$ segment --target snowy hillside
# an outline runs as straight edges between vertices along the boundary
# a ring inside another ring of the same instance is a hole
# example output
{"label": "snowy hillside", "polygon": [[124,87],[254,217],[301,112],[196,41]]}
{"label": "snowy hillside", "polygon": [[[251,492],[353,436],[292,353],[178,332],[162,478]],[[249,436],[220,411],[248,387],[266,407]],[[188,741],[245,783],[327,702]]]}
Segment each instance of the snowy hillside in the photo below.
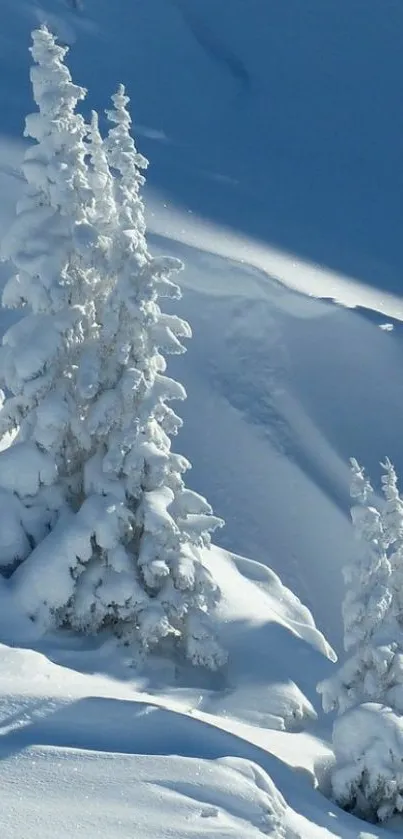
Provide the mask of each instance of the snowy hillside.
{"label": "snowy hillside", "polygon": [[[391,0],[341,2],[249,0],[84,0],[77,4],[64,0],[2,0],[0,48],[0,224],[6,231],[22,188],[23,118],[32,110],[28,49],[31,29],[45,21],[70,49],[69,62],[75,81],[90,89],[84,112],[96,107],[101,117],[118,82],[124,82],[131,97],[137,145],[151,160],[146,192],[150,246],[154,255],[166,253],[184,260],[181,301],[168,305],[192,324],[193,336],[185,354],[170,359],[167,372],[185,385],[189,397],[179,411],[185,422],[176,447],[193,462],[189,485],[206,496],[227,525],[213,536],[218,546],[204,557],[224,593],[219,612],[219,637],[230,655],[226,672],[210,676],[156,657],[139,675],[129,649],[121,651],[107,638],[81,640],[70,633],[43,636],[22,614],[11,583],[4,581],[0,592],[1,718],[0,764],[6,796],[0,824],[6,837],[88,836],[135,837],[192,836],[355,837],[369,827],[333,806],[316,787],[317,777],[326,794],[331,720],[323,720],[315,685],[333,671],[334,652],[342,650],[341,602],[344,590],[341,569],[357,552],[349,517],[349,457],[355,455],[377,479],[380,460],[388,454],[402,474],[401,429],[403,425],[401,256],[402,134],[401,98],[403,9]],[[19,316],[5,310],[0,315],[1,333]],[[384,829],[371,825],[371,835],[386,836]],[[1,282],[9,277],[9,266],[1,264]]]}
{"label": "snowy hillside", "polygon": [[[70,61],[75,76],[91,90],[91,104],[103,112],[105,97],[122,78],[133,95],[137,131],[142,149],[151,159],[149,186],[153,245],[183,256],[187,264],[182,311],[193,326],[192,351],[175,364],[188,390],[182,446],[192,461],[194,486],[205,493],[228,524],[220,536],[225,546],[270,565],[314,612],[317,623],[337,647],[340,642],[341,565],[353,548],[348,521],[348,457],[354,454],[373,471],[386,452],[401,467],[400,432],[403,410],[400,379],[401,349],[398,323],[392,335],[378,326],[400,319],[398,246],[385,240],[399,230],[399,182],[389,171],[397,163],[400,113],[395,68],[401,13],[393,3],[390,16],[381,2],[372,2],[365,16],[366,37],[360,40],[360,63],[351,44],[362,21],[362,4],[355,2],[335,24],[339,6],[331,2],[326,16],[313,1],[311,13],[302,16],[296,3],[285,14],[258,0],[252,16],[241,1],[223,4],[212,25],[213,5],[189,4],[202,30],[198,41],[179,2],[119,3],[111,15],[108,4],[87,1],[82,13],[69,11],[67,2],[6,3],[9,32],[0,57],[12,82],[1,87],[6,117],[2,124],[3,213],[12,208],[19,181],[13,178],[25,114],[30,108],[27,44],[31,27],[44,18],[73,46]],[[361,75],[370,64],[373,40],[384,58],[377,70],[376,90],[361,85]],[[360,314],[306,298],[306,293],[366,309]],[[216,54],[224,32],[229,45],[225,62]],[[254,84],[248,87],[240,69],[248,64]],[[385,132],[387,155],[371,121]],[[346,95],[329,97],[338,80]],[[325,208],[341,217],[330,221],[327,233]],[[206,463],[206,447],[214,454],[215,468]],[[277,33],[283,33],[284,55],[275,62],[281,42]],[[343,133],[335,127],[348,117],[350,122]],[[371,199],[362,187],[363,182],[377,193]],[[253,42],[257,19],[260,23],[257,44]],[[376,215],[374,236],[368,214]],[[214,45],[206,52],[209,31]],[[370,252],[384,246],[384,256]],[[292,88],[298,82],[305,96]],[[302,62],[306,76],[296,72]],[[316,205],[315,184],[321,192]],[[359,99],[360,115],[353,110]]]}

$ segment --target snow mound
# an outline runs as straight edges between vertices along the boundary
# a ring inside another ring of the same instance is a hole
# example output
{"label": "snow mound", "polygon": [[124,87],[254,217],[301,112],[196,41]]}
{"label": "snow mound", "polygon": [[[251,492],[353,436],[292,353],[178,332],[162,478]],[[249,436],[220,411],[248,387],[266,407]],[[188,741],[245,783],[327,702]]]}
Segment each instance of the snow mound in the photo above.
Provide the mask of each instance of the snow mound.
{"label": "snow mound", "polygon": [[315,701],[315,682],[320,673],[329,671],[335,654],[322,635],[316,628],[309,610],[285,587],[274,573],[259,563],[232,555],[214,546],[210,551],[205,551],[205,562],[214,574],[222,593],[222,600],[218,608],[218,621],[221,642],[229,653],[225,688],[222,692],[206,693],[198,707],[209,713],[263,727],[282,730],[298,727],[316,718]]}
{"label": "snow mound", "polygon": [[366,703],[342,715],[334,724],[333,742],[337,766],[332,775],[332,787],[334,796],[342,805],[369,820],[383,821],[397,812],[403,812],[403,718],[387,707],[374,703]]}
{"label": "snow mound", "polygon": [[[129,647],[123,654],[103,638],[96,642],[90,668],[110,675],[140,683],[155,691],[163,683],[163,693],[182,707],[199,710],[212,715],[270,729],[287,730],[303,727],[316,718],[316,682],[328,676],[335,654],[315,625],[309,610],[285,587],[274,573],[259,563],[238,557],[214,546],[202,552],[204,565],[213,573],[222,592],[222,599],[216,614],[217,629],[220,642],[229,653],[229,663],[222,672],[212,677],[179,661],[172,664],[160,656],[155,656],[148,666],[130,669],[134,656]],[[10,610],[14,617],[14,635],[21,643],[36,633],[36,647],[48,651],[54,661],[66,662],[75,669],[86,668],[86,659],[80,667],[80,656],[76,653],[62,655],[52,636],[47,634],[52,627],[52,617],[46,606],[50,590],[54,601],[60,588],[70,585],[68,567],[65,561],[57,526],[35,553],[40,564],[27,561],[8,583],[3,583],[1,604],[4,598],[4,627],[0,621],[0,637],[10,637],[7,627]],[[83,509],[80,521],[83,525],[81,536],[74,518],[62,522],[61,532],[66,543],[73,540],[78,552],[88,549],[89,538]],[[28,633],[26,626],[18,627],[18,615],[35,617]],[[99,522],[103,521],[108,512],[99,510]],[[57,563],[52,546],[54,541],[58,551]],[[41,613],[36,613],[35,606],[41,600]],[[60,569],[65,566],[64,577]],[[122,664],[126,658],[129,666]]]}
{"label": "snow mound", "polygon": [[[292,836],[284,828],[285,802],[269,778],[251,763],[235,759],[210,761],[179,757],[159,757],[136,755],[121,755],[32,747],[26,751],[6,758],[3,764],[3,786],[5,801],[2,816],[3,824],[12,826],[7,839],[16,839],[27,832],[32,839],[75,836],[93,839],[101,834],[122,839],[159,839],[166,834],[167,824],[175,825],[175,838],[182,839],[209,834],[219,839],[234,836],[256,839],[263,834],[271,837]],[[24,787],[23,801],[19,792]]]}

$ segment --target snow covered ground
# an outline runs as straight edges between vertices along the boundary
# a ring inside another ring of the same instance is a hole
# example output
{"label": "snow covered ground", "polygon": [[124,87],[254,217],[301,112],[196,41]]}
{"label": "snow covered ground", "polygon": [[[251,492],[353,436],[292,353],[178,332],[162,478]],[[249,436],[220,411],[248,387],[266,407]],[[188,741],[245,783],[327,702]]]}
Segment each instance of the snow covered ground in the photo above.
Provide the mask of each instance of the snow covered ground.
{"label": "snow covered ground", "polygon": [[[0,593],[0,775],[5,792],[0,825],[6,839],[108,835],[109,839],[205,836],[355,837],[369,828],[333,807],[314,786],[315,770],[322,779],[329,759],[329,723],[319,718],[315,683],[330,671],[333,654],[323,634],[337,651],[341,649],[341,567],[355,549],[348,517],[348,456],[355,455],[376,476],[379,460],[388,454],[402,472],[401,428],[403,423],[401,258],[402,128],[401,94],[403,9],[391,0],[301,1],[229,0],[84,0],[84,10],[76,12],[66,0],[2,0],[0,46],[0,224],[5,228],[22,184],[18,173],[23,119],[30,108],[28,34],[38,20],[47,20],[72,47],[70,62],[76,81],[90,88],[89,104],[102,111],[119,80],[129,85],[141,148],[151,159],[148,205],[152,247],[184,258],[183,299],[175,310],[190,321],[195,335],[186,354],[170,363],[169,371],[187,385],[179,449],[193,461],[192,486],[206,495],[228,524],[219,536],[221,547],[208,555],[224,591],[220,630],[231,655],[227,674],[216,683],[158,660],[140,677],[123,654],[108,643],[79,642],[71,636],[40,638],[22,619],[6,582]],[[289,589],[308,606],[323,636],[315,629],[311,616]],[[1,314],[2,330],[9,324],[10,313]],[[371,826],[372,836],[386,832]]]}
{"label": "snow covered ground", "polygon": [[211,557],[225,592],[221,615],[224,639],[232,655],[228,672],[215,684],[196,674],[176,669],[163,660],[154,660],[140,676],[131,665],[130,655],[104,639],[85,643],[68,635],[40,638],[28,620],[25,624],[6,582],[1,589],[1,636],[5,642],[0,648],[2,675],[0,681],[0,773],[6,794],[0,822],[6,835],[13,839],[27,831],[34,839],[46,836],[96,836],[105,831],[113,839],[128,837],[197,836],[207,834],[221,836],[293,835],[292,823],[300,819],[286,803],[278,788],[303,789],[312,796],[313,761],[329,752],[307,734],[307,751],[291,747],[288,760],[299,769],[295,781],[292,769],[269,752],[278,750],[278,740],[271,745],[270,735],[286,727],[297,732],[316,717],[310,699],[314,681],[326,672],[331,652],[307,612],[268,570],[248,560],[237,558],[215,549]]}

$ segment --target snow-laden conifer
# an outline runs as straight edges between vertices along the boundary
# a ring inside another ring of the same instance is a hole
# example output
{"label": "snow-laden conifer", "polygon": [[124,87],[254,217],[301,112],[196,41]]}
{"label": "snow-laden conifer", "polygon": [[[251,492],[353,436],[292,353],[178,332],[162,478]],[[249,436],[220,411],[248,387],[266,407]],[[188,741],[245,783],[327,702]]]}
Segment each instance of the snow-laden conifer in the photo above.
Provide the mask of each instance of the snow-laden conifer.
{"label": "snow-laden conifer", "polygon": [[358,553],[343,571],[347,588],[343,606],[344,632],[344,644],[349,657],[333,676],[318,686],[325,711],[336,709],[341,714],[348,708],[366,701],[383,701],[388,690],[394,682],[392,671],[397,650],[395,627],[391,618],[391,567],[386,553],[385,534],[381,514],[377,508],[369,503],[373,494],[371,485],[356,460],[351,459],[352,476],[351,495],[357,502],[351,509],[352,522],[359,545]]}
{"label": "snow-laden conifer", "polygon": [[383,822],[403,812],[403,718],[386,706],[373,703],[366,703],[348,711],[335,721],[333,733],[333,744],[336,762],[330,773],[331,790],[334,798],[340,806],[357,816],[372,822]]}
{"label": "snow-laden conifer", "polygon": [[392,609],[401,629],[403,629],[403,501],[399,495],[397,472],[390,460],[387,457],[382,465],[383,470],[382,483],[383,492],[385,497],[385,505],[382,511],[382,521],[391,568]]}
{"label": "snow-laden conifer", "polygon": [[[6,284],[3,295],[3,306],[23,308],[23,317],[5,333],[0,354],[0,375],[10,395],[0,412],[0,432],[14,434],[14,442],[7,456],[14,459],[16,471],[21,467],[21,443],[35,450],[23,470],[27,482],[21,482],[19,495],[39,531],[32,535],[31,546],[36,543],[66,504],[80,505],[82,468],[90,441],[84,429],[76,387],[76,371],[84,341],[97,329],[95,304],[100,284],[99,276],[94,268],[97,252],[104,250],[105,242],[100,243],[94,223],[94,196],[88,178],[85,138],[88,130],[83,117],[76,113],[77,103],[85,97],[85,90],[72,82],[70,72],[63,62],[68,48],[59,46],[47,28],[43,27],[33,32],[31,80],[38,110],[27,117],[25,134],[34,141],[25,153],[22,169],[26,184],[25,192],[18,204],[16,218],[2,245],[2,255],[14,266],[15,274]],[[31,467],[36,469],[35,476],[28,474]]]}
{"label": "snow-laden conifer", "polygon": [[114,197],[114,181],[109,165],[104,142],[100,132],[98,115],[96,111],[92,111],[90,125],[88,129],[87,141],[90,164],[88,176],[94,194],[93,215],[99,233],[105,232],[109,233],[114,230],[117,222],[116,211],[116,205]]}
{"label": "snow-laden conifer", "polygon": [[162,313],[157,299],[162,295],[179,296],[179,289],[170,276],[183,267],[178,260],[150,256],[145,236],[144,207],[140,192],[147,162],[138,152],[130,132],[131,122],[124,89],[121,85],[113,99],[114,108],[106,113],[113,124],[105,143],[108,166],[113,175],[117,217],[113,254],[116,283],[107,301],[101,325],[97,373],[99,384],[87,418],[87,431],[97,442],[97,450],[86,466],[85,493],[117,500],[115,535],[109,540],[95,534],[95,554],[80,576],[68,610],[68,621],[74,626],[93,631],[109,623],[115,624],[124,635],[135,637],[143,650],[154,647],[162,638],[175,637],[193,663],[216,668],[225,658],[215,639],[209,615],[218,596],[217,588],[202,562],[202,550],[209,545],[211,531],[221,524],[204,498],[185,487],[183,475],[190,465],[185,458],[171,452],[169,436],[176,433],[181,423],[169,404],[172,400],[186,398],[184,388],[165,374],[166,364],[163,353],[183,353],[182,339],[191,336],[189,325],[179,317]]}
{"label": "snow-laden conifer", "polygon": [[[43,443],[59,478],[69,479],[70,505],[53,529],[14,575],[21,601],[29,613],[47,625],[53,622],[91,633],[110,626],[126,640],[135,643],[142,654],[165,640],[178,646],[193,663],[218,668],[226,658],[215,638],[211,614],[220,592],[203,563],[203,551],[209,544],[211,532],[221,524],[203,497],[185,487],[183,476],[190,465],[187,460],[171,451],[169,435],[175,434],[182,423],[169,403],[186,396],[183,386],[167,376],[164,354],[183,352],[182,338],[190,337],[190,326],[179,317],[161,312],[159,296],[179,297],[179,289],[170,276],[183,267],[177,259],[150,256],[145,236],[144,208],[140,192],[147,163],[135,148],[124,88],[120,87],[108,115],[113,125],[104,144],[95,114],[88,129],[70,106],[68,114],[72,142],[66,136],[64,150],[75,144],[81,183],[76,207],[68,194],[68,218],[64,217],[63,202],[55,208],[46,189],[44,203],[63,220],[65,235],[63,255],[52,275],[56,290],[64,271],[73,289],[50,314],[73,318],[70,332],[59,331],[64,342],[57,382],[52,378],[54,368],[48,362],[52,393],[65,408],[54,428],[55,439],[50,447],[48,421]],[[48,398],[46,389],[29,408],[30,424],[25,423],[24,439],[37,442],[37,418]],[[80,312],[80,330],[76,337],[75,309]],[[55,51],[57,70],[65,53]],[[46,32],[47,42],[54,53],[54,43]],[[86,296],[86,282],[93,296]]]}

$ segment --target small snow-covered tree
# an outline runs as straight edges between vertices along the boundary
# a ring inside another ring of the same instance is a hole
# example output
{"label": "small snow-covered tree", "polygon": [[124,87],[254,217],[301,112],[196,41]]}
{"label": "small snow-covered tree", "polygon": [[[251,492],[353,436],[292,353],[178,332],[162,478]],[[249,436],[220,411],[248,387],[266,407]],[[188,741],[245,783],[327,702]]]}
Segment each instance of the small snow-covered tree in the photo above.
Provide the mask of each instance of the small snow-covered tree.
{"label": "small snow-covered tree", "polygon": [[[26,182],[26,190],[18,204],[16,218],[2,245],[2,256],[14,265],[16,273],[6,284],[3,294],[3,306],[23,308],[23,318],[6,332],[0,354],[0,375],[10,394],[0,413],[0,434],[12,433],[15,438],[7,457],[13,456],[16,471],[22,470],[18,493],[25,507],[31,510],[36,532],[31,528],[31,547],[41,538],[65,504],[79,505],[81,497],[80,472],[91,444],[83,426],[76,386],[76,372],[83,342],[97,329],[95,301],[98,293],[99,278],[94,266],[97,256],[105,247],[105,239],[101,242],[93,224],[94,197],[88,178],[85,138],[88,130],[82,117],[76,113],[77,103],[85,97],[85,90],[73,83],[68,69],[63,62],[68,48],[57,45],[54,37],[45,26],[33,32],[31,80],[38,111],[26,117],[25,135],[35,140],[25,153],[22,169]],[[23,466],[21,443],[36,451]],[[34,467],[35,475],[26,474]]]}
{"label": "small snow-covered tree", "polygon": [[[345,578],[348,588],[343,605],[346,650],[351,654],[333,676],[318,685],[325,712],[336,710],[340,715],[333,727],[333,741],[335,765],[331,773],[332,796],[345,809],[371,821],[382,821],[403,810],[403,726],[401,714],[403,710],[403,637],[398,621],[400,615],[396,591],[393,582],[394,570],[391,564],[394,552],[399,551],[402,528],[401,507],[395,471],[389,459],[385,461],[382,481],[386,502],[380,511],[374,504],[373,490],[362,469],[353,458],[351,494],[358,502],[351,510],[353,524],[362,549],[355,560],[345,570]],[[396,559],[397,581],[400,570],[399,563]]]}
{"label": "small snow-covered tree", "polygon": [[352,708],[335,721],[333,735],[336,764],[331,773],[331,786],[334,799],[345,809],[360,817],[372,822],[383,822],[395,815],[403,813],[403,718],[387,707],[373,703],[366,703],[356,708]]}
{"label": "small snow-covered tree", "polygon": [[336,709],[341,714],[348,708],[366,701],[381,701],[390,686],[391,669],[396,651],[394,627],[390,624],[391,594],[391,567],[386,552],[384,531],[381,514],[377,508],[368,503],[374,492],[357,460],[351,459],[352,476],[351,495],[358,503],[352,507],[351,513],[354,530],[359,541],[359,549],[355,558],[343,571],[347,587],[343,608],[344,630],[344,646],[350,656],[334,675],[318,685],[325,711]]}
{"label": "small snow-covered tree", "polygon": [[347,589],[343,610],[345,633],[345,649],[349,650],[361,644],[366,643],[375,635],[388,613],[391,600],[390,585],[390,565],[386,554],[385,535],[382,519],[378,509],[367,503],[374,491],[364,472],[355,459],[351,459],[352,481],[350,491],[351,497],[358,502],[351,508],[351,515],[354,528],[362,549],[359,553],[360,561],[351,563],[345,570]]}
{"label": "small snow-covered tree", "polygon": [[393,612],[401,628],[403,628],[403,501],[400,496],[398,486],[398,479],[394,466],[387,457],[382,465],[384,472],[382,478],[382,486],[385,499],[385,505],[382,511],[382,519],[386,545],[388,549],[389,558],[391,566],[391,580],[392,606]]}
{"label": "small snow-covered tree", "polygon": [[367,504],[373,492],[362,468],[352,459],[352,494],[360,503],[352,508],[353,524],[362,547],[357,560],[345,569],[345,577],[348,588],[343,606],[343,613],[345,629],[345,649],[352,654],[335,675],[318,686],[325,711],[336,709],[341,713],[351,706],[367,701],[376,701],[384,703],[399,712],[403,712],[403,637],[401,619],[402,596],[401,592],[402,518],[402,503],[398,493],[396,472],[390,461],[386,458],[382,480],[386,503],[380,508]]}

